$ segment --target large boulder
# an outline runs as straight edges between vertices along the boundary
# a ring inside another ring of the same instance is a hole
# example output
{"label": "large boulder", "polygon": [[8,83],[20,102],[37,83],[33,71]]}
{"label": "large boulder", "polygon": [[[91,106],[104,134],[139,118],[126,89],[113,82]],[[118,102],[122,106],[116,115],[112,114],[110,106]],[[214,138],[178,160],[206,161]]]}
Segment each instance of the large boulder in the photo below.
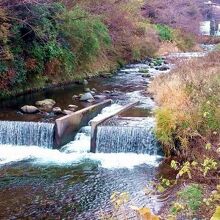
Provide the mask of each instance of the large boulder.
{"label": "large boulder", "polygon": [[83,101],[87,101],[94,100],[94,99],[93,95],[89,92],[86,93],[85,93],[81,96],[80,100]]}
{"label": "large boulder", "polygon": [[39,109],[37,107],[28,105],[26,105],[22,107],[21,110],[23,113],[33,114],[39,112]]}
{"label": "large boulder", "polygon": [[53,99],[46,99],[44,100],[38,101],[34,104],[37,104],[35,105],[42,109],[47,111],[52,109],[53,107],[56,103]]}

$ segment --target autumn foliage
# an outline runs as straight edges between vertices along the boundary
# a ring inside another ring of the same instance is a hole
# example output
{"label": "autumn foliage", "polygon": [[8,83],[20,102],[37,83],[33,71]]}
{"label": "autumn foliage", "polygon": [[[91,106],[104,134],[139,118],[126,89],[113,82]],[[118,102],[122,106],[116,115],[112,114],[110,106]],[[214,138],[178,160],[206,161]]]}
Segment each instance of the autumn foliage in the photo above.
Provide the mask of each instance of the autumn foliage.
{"label": "autumn foliage", "polygon": [[[98,72],[114,71],[118,66],[135,60],[139,60],[147,56],[154,56],[163,38],[163,33],[159,32],[166,30],[165,26],[158,29],[154,23],[158,22],[162,25],[166,24],[176,27],[172,22],[168,22],[164,9],[164,3],[156,4],[157,1],[150,2],[131,0],[75,0],[77,1],[65,0],[2,0],[0,3],[0,85],[1,89],[0,98],[4,98],[8,96],[17,94],[31,88],[41,88],[53,83],[67,82],[90,75],[94,75]],[[175,36],[175,43],[183,49],[187,49],[191,46],[190,41],[182,41],[181,33]],[[148,5],[160,14],[153,17],[147,15],[148,11]],[[198,15],[197,10],[191,17],[192,19]],[[195,5],[190,3],[186,8],[191,8]],[[182,18],[175,18],[177,24]],[[160,10],[164,11],[164,15],[160,13]],[[174,41],[174,38],[165,40]],[[183,16],[190,12],[188,10]]]}

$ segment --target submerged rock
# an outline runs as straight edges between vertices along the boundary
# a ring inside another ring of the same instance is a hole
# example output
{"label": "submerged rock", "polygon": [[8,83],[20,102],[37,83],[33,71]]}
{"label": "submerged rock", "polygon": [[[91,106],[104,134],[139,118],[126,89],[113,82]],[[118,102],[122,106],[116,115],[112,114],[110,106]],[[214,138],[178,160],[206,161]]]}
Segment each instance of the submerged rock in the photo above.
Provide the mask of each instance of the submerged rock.
{"label": "submerged rock", "polygon": [[21,110],[23,113],[33,114],[39,112],[39,109],[37,107],[28,105],[26,105],[22,107]]}
{"label": "submerged rock", "polygon": [[93,95],[89,92],[88,92],[84,94],[83,94],[80,99],[81,101],[85,101],[94,100],[94,99]]}

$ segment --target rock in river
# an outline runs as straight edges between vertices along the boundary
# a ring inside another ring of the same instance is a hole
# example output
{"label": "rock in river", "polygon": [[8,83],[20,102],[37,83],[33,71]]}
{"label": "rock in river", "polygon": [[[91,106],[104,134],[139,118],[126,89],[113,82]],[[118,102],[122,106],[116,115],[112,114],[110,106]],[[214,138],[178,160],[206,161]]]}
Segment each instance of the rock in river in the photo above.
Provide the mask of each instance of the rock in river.
{"label": "rock in river", "polygon": [[80,99],[82,101],[94,100],[94,98],[90,92],[86,92],[88,93],[83,94]]}
{"label": "rock in river", "polygon": [[72,114],[74,112],[70,110],[65,110],[64,109],[63,114],[68,115]]}
{"label": "rock in river", "polygon": [[79,107],[77,105],[73,105],[72,104],[68,105],[68,110],[73,111],[73,112],[77,110],[76,109]]}
{"label": "rock in river", "polygon": [[47,110],[51,110],[56,103],[53,99],[47,99],[39,101],[38,101],[35,103],[36,105],[37,106],[47,111]]}
{"label": "rock in river", "polygon": [[163,66],[155,68],[157,70],[162,71],[166,71],[170,69],[169,66],[165,65],[163,65]]}
{"label": "rock in river", "polygon": [[57,114],[62,114],[62,109],[59,107],[54,107],[53,110],[54,113]]}
{"label": "rock in river", "polygon": [[33,114],[39,112],[39,109],[37,107],[28,105],[26,105],[22,107],[21,110],[23,113]]}
{"label": "rock in river", "polygon": [[82,80],[84,79],[75,81],[76,84],[81,85],[88,85],[88,81],[86,79]]}
{"label": "rock in river", "polygon": [[74,100],[79,98],[81,96],[77,95],[73,95],[72,98]]}
{"label": "rock in river", "polygon": [[88,85],[88,81],[84,79],[83,81],[83,85]]}
{"label": "rock in river", "polygon": [[94,98],[97,99],[105,99],[107,97],[104,95],[95,95]]}
{"label": "rock in river", "polygon": [[150,78],[152,76],[148,73],[144,74],[141,76],[144,78]]}
{"label": "rock in river", "polygon": [[85,87],[84,92],[91,92],[90,88],[86,88]]}

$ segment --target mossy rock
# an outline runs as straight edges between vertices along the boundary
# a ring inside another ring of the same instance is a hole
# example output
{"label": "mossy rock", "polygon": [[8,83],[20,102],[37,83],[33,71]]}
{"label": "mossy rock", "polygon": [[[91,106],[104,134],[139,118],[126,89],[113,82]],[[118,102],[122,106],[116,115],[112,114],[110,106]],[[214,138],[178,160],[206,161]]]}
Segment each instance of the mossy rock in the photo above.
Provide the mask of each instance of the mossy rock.
{"label": "mossy rock", "polygon": [[155,66],[161,66],[163,64],[163,60],[159,59],[158,59],[153,62]]}
{"label": "mossy rock", "polygon": [[143,73],[149,73],[149,69],[143,68],[142,68],[138,70],[140,71],[138,72]]}

